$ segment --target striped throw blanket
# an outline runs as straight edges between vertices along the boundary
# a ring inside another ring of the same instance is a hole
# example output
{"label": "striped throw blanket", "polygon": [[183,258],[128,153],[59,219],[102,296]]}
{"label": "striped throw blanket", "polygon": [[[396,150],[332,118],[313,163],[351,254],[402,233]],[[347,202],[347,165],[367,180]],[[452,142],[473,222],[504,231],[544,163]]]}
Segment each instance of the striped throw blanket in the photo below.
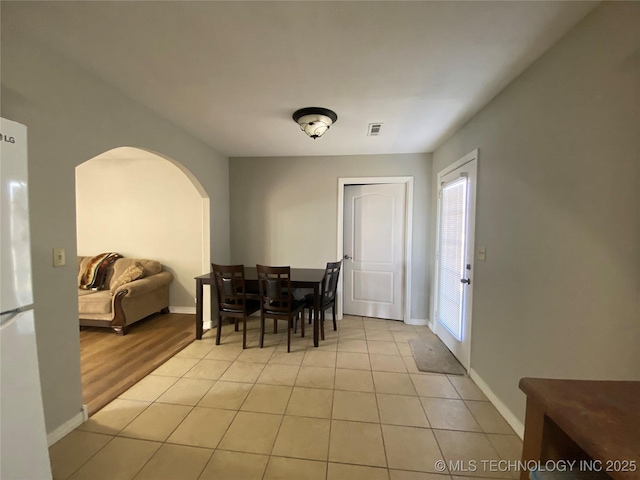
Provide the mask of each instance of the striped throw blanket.
{"label": "striped throw blanket", "polygon": [[87,263],[81,276],[79,288],[87,290],[99,290],[103,288],[109,266],[113,264],[120,256],[118,253],[112,252],[96,255]]}

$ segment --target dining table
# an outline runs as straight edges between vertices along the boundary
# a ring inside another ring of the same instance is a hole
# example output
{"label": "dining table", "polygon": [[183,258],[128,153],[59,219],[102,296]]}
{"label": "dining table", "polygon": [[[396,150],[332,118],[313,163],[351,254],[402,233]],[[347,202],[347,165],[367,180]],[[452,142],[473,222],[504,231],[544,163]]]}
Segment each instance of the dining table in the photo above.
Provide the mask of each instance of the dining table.
{"label": "dining table", "polygon": [[[291,268],[290,275],[291,285],[292,289],[307,289],[312,290],[314,299],[313,332],[313,339],[314,347],[319,347],[320,294],[322,284],[324,277],[325,269],[303,268]],[[215,281],[213,271],[196,277],[196,339],[201,339],[203,332],[203,291],[204,285],[213,286]],[[258,276],[256,267],[245,267],[245,286],[248,291],[258,291]],[[211,313],[211,319],[215,318],[217,310],[214,306],[213,292],[212,290]]]}

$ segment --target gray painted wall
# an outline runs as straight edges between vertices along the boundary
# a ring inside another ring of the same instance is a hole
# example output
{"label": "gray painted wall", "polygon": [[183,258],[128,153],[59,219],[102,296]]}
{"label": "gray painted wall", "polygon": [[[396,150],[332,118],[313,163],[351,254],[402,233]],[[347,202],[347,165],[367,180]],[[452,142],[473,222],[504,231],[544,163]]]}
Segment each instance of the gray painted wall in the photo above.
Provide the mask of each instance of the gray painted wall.
{"label": "gray painted wall", "polygon": [[[445,167],[474,149],[479,148],[476,246],[486,246],[486,262],[476,262],[472,332],[472,367],[516,416],[524,420],[525,396],[517,387],[521,376],[596,379],[640,379],[640,287],[639,283],[640,247],[640,92],[640,4],[634,1],[602,4],[434,153],[433,178]],[[435,207],[432,211],[432,233],[435,225]]]}
{"label": "gray painted wall", "polygon": [[414,176],[414,190],[411,318],[424,321],[428,314],[428,223],[431,181],[431,154],[426,154],[245,158],[230,158],[231,221],[231,256],[233,261],[250,265],[258,263],[275,264],[287,264],[303,267],[324,268],[327,261],[336,261],[337,247],[338,178],[345,177]]}
{"label": "gray painted wall", "polygon": [[[183,164],[199,181],[211,200],[211,257],[229,259],[229,238],[228,159],[85,71],[78,68],[63,57],[14,33],[8,28],[2,28],[2,116],[28,125],[28,138],[32,252],[37,342],[47,431],[51,432],[76,416],[82,410],[77,311],[75,181],[75,167],[86,160],[115,147],[132,146],[159,152]],[[59,268],[52,268],[52,247],[65,247],[67,254],[67,266]],[[106,202],[109,197],[108,182],[115,179],[107,179],[104,192]]]}

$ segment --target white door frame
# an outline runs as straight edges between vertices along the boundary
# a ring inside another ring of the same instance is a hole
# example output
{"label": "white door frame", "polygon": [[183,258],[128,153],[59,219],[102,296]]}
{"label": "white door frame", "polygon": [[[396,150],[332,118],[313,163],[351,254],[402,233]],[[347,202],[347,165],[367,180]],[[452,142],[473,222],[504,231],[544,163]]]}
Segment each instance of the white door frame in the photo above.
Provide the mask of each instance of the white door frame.
{"label": "white door frame", "polygon": [[[406,176],[396,177],[338,177],[337,230],[337,260],[343,259],[344,253],[343,249],[344,235],[344,191],[346,186],[356,184],[363,185],[386,184],[405,184],[406,195],[405,212],[405,240],[403,261],[405,266],[403,284],[404,291],[403,310],[403,322],[411,325],[411,267],[413,202],[413,191],[414,177]],[[337,314],[339,320],[343,318],[343,275],[339,279],[337,299]]]}
{"label": "white door frame", "polygon": [[[438,320],[435,314],[437,308],[439,280],[438,281],[439,263],[438,250],[439,246],[441,214],[440,209],[440,199],[438,198],[437,203],[435,259],[434,280],[433,282],[434,288],[432,299],[432,315],[433,321],[430,327],[432,331],[437,332],[438,327],[437,324]],[[439,191],[443,177],[464,165],[475,160],[477,169],[479,150],[475,149],[457,161],[449,165],[439,172],[437,176],[437,191]],[[475,258],[475,212],[473,217],[470,221],[469,227],[471,248],[472,253]],[[476,281],[472,281],[467,287],[466,293],[469,311],[472,311],[473,290]],[[466,361],[467,371],[471,371],[471,335],[469,335],[469,346],[467,358],[462,362]],[[472,322],[472,314],[470,313],[468,317],[469,321],[469,332],[471,332]],[[475,262],[473,262],[473,278],[475,277]],[[477,174],[476,177],[476,184],[474,189],[477,195]],[[474,210],[477,210],[477,202]]]}

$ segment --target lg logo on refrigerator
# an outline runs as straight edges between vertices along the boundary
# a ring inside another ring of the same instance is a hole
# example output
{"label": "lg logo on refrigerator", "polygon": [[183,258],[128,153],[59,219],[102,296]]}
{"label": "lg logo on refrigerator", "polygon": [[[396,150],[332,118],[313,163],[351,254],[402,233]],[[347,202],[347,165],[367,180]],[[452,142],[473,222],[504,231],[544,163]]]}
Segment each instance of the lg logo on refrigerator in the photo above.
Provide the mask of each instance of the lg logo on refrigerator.
{"label": "lg logo on refrigerator", "polygon": [[14,144],[16,143],[16,141],[14,137],[8,137],[4,135],[0,134],[0,141],[8,142]]}

